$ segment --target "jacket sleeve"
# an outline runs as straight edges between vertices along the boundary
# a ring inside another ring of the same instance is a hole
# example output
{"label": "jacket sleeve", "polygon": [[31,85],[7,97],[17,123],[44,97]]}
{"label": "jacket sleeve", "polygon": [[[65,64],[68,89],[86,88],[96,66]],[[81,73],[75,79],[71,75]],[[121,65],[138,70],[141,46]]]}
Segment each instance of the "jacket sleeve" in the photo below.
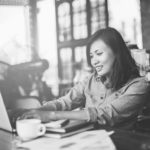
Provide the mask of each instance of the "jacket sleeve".
{"label": "jacket sleeve", "polygon": [[51,101],[50,101],[43,106],[45,108],[49,110],[70,110],[80,107],[84,107],[85,103],[85,97],[84,90],[87,83],[89,79],[89,77],[85,78],[82,82],[80,82],[76,85],[70,89],[70,90],[65,96],[61,97],[58,99]]}
{"label": "jacket sleeve", "polygon": [[141,80],[133,82],[126,87],[123,91],[118,91],[109,96],[103,104],[94,108],[95,107],[88,108],[88,110],[90,117],[90,121],[94,122],[98,121],[99,124],[105,124],[111,126],[113,126],[122,122],[125,122],[130,119],[135,118],[137,117],[139,110],[141,110],[146,103],[147,102],[150,91],[150,87],[149,83],[145,80]]}

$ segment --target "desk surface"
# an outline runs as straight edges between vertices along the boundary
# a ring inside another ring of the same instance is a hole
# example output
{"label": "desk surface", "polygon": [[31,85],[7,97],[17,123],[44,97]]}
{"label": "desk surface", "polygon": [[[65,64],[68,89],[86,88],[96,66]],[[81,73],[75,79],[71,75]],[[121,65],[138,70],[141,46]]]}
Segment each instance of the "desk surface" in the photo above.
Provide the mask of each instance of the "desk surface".
{"label": "desk surface", "polygon": [[0,129],[0,149],[3,150],[15,150],[14,147],[15,146],[13,142],[15,141],[15,138],[16,136],[6,131]]}
{"label": "desk surface", "polygon": [[[140,133],[127,131],[121,130],[116,130],[111,136],[111,138],[115,145],[117,149],[118,150],[146,150],[150,149],[150,135],[148,135]],[[16,143],[15,143],[17,138],[16,135],[14,135],[8,132],[1,130],[0,131],[0,149],[5,150],[29,150],[29,149],[18,147],[16,147]],[[55,141],[58,140],[59,142],[63,140],[61,139],[55,139]]]}

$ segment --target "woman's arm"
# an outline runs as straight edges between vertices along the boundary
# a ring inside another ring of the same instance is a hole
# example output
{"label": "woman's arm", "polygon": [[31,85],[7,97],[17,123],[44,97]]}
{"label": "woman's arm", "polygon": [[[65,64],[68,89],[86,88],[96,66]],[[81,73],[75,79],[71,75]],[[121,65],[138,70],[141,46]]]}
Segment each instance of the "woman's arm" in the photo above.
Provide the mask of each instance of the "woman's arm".
{"label": "woman's arm", "polygon": [[85,109],[77,111],[45,111],[38,109],[33,109],[35,110],[31,109],[33,110],[28,111],[21,116],[20,119],[24,119],[37,118],[41,120],[43,122],[48,122],[53,120],[54,122],[54,120],[67,119],[83,120],[89,121],[89,115],[87,110]]}
{"label": "woman's arm", "polygon": [[150,84],[146,81],[142,79],[141,79],[134,82],[133,82],[128,86],[122,90],[117,91],[106,99],[105,103],[97,107],[90,107],[88,108],[90,116],[90,121],[94,122],[97,121],[101,125],[106,125],[113,126],[117,125],[121,123],[122,124],[128,123],[128,121],[135,121],[136,118],[140,110],[141,110],[148,100],[150,95]]}
{"label": "woman's arm", "polygon": [[84,107],[85,102],[86,98],[85,100],[84,90],[89,78],[87,78],[82,82],[81,82],[72,88],[71,89],[67,95],[55,100],[49,102],[45,105],[37,109],[33,109],[28,111],[21,116],[20,118],[38,118],[42,120],[43,122],[47,122],[51,120],[68,119],[74,119],[85,120],[89,120],[89,118],[88,111],[84,110],[78,111],[71,111],[69,110],[74,110],[75,108],[79,108]]}
{"label": "woman's arm", "polygon": [[50,101],[45,104],[40,108],[41,110],[58,111],[72,110],[79,107],[83,107],[85,103],[85,98],[84,91],[85,87],[88,83],[90,77],[85,78],[82,82],[80,82],[76,85],[70,89],[70,90],[66,95],[59,98],[55,100],[51,101]]}

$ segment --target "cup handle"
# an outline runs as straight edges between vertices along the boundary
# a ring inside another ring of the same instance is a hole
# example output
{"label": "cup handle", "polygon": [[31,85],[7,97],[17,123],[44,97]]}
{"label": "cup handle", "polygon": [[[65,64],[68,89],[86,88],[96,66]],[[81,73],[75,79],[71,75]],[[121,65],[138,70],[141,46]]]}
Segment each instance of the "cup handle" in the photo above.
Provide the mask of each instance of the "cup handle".
{"label": "cup handle", "polygon": [[39,126],[39,131],[38,136],[41,136],[45,134],[46,130],[46,129],[45,125],[41,124]]}

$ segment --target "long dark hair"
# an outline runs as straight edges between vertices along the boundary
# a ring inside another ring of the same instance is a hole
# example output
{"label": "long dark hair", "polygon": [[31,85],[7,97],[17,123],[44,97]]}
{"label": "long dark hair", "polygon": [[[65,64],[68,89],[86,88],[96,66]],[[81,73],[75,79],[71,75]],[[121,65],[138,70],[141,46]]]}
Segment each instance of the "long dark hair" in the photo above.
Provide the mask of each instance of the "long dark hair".
{"label": "long dark hair", "polygon": [[110,47],[116,56],[116,59],[113,66],[113,70],[111,74],[111,80],[112,88],[115,90],[119,89],[121,87],[132,77],[138,77],[139,75],[139,71],[134,59],[132,57],[130,51],[127,47],[121,35],[116,29],[109,27],[104,29],[99,30],[92,35],[88,42],[87,47],[87,52],[86,50],[87,56],[87,60],[89,65],[92,66],[91,64],[90,53],[90,48],[93,43],[97,40],[99,39],[101,40]]}

